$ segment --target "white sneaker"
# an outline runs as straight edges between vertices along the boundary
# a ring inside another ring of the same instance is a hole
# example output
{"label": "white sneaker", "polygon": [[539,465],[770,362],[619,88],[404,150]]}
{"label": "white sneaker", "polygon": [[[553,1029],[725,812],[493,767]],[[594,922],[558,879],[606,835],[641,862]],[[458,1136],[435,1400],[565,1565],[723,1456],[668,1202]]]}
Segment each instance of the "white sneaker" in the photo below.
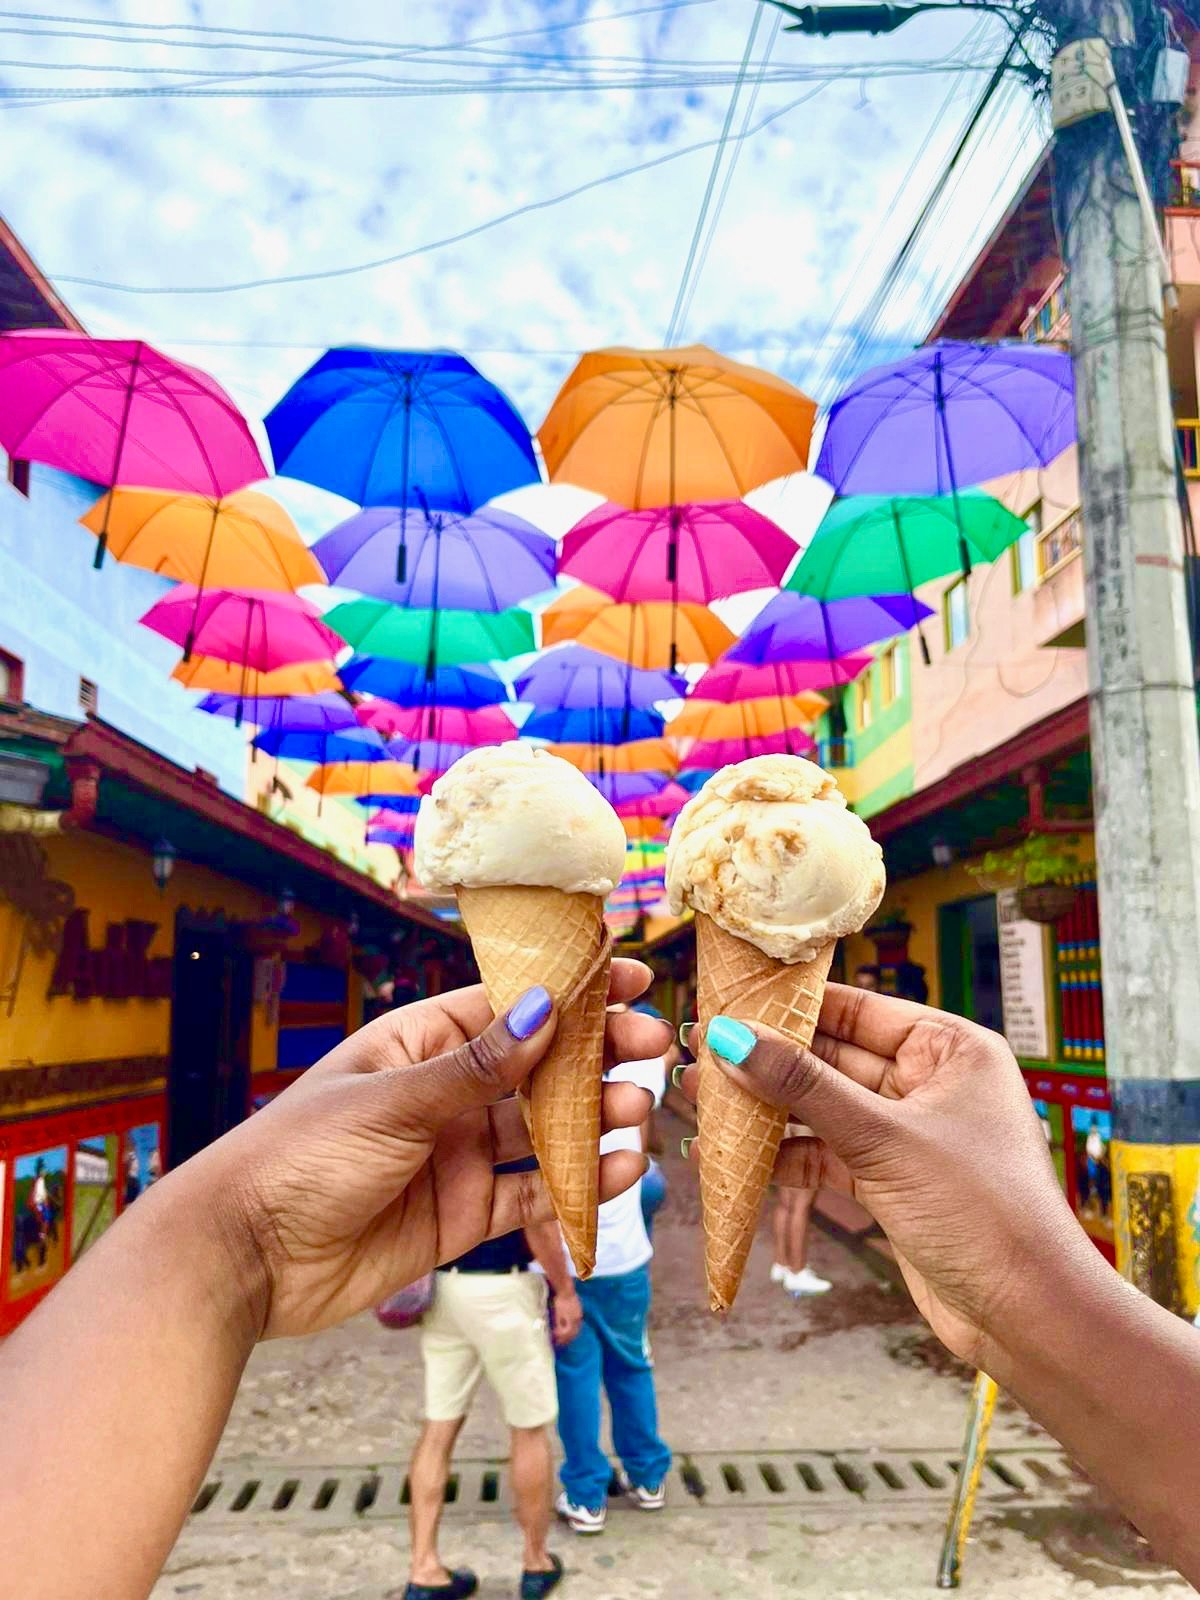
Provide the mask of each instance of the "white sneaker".
{"label": "white sneaker", "polygon": [[824,1294],[832,1288],[831,1282],[818,1276],[810,1267],[806,1266],[798,1272],[787,1272],[782,1280],[783,1286],[788,1293],[797,1297]]}
{"label": "white sneaker", "polygon": [[579,1535],[597,1535],[603,1532],[606,1524],[607,1505],[603,1504],[596,1510],[575,1504],[563,1489],[559,1494],[555,1503],[555,1509],[558,1516],[565,1521],[573,1532]]}
{"label": "white sneaker", "polygon": [[782,1284],[788,1274],[788,1270],[783,1264],[776,1262],[771,1266],[770,1273],[770,1281],[774,1284]]}
{"label": "white sneaker", "polygon": [[666,1484],[665,1480],[653,1488],[633,1484],[626,1471],[622,1468],[617,1471],[622,1493],[634,1501],[639,1510],[651,1512],[663,1509],[666,1501]]}

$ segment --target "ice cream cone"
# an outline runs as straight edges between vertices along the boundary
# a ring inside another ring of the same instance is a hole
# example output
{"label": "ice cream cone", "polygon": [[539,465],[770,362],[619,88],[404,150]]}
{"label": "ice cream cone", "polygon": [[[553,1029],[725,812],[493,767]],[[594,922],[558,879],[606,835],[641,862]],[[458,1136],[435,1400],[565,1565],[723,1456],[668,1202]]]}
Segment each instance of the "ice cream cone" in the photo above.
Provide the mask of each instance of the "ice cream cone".
{"label": "ice cream cone", "polygon": [[[787,1122],[787,1112],[764,1104],[731,1080],[703,1046],[699,1056],[698,1120],[701,1194],[707,1278],[712,1309],[728,1311],[735,1299],[753,1239],[763,1198]],[[728,933],[703,913],[696,913],[699,1022],[705,1027],[719,1013],[744,1022],[766,1024],[806,1048],[812,1041],[836,941],[824,945],[810,961],[790,964],[764,954],[754,944]]]}
{"label": "ice cream cone", "polygon": [[554,1043],[521,1091],[534,1148],[579,1278],[589,1277],[595,1265],[604,1034],[611,949],[600,896],[540,887],[457,888],[458,903],[490,1003],[498,1015],[530,987],[540,984],[549,990],[560,1010]]}

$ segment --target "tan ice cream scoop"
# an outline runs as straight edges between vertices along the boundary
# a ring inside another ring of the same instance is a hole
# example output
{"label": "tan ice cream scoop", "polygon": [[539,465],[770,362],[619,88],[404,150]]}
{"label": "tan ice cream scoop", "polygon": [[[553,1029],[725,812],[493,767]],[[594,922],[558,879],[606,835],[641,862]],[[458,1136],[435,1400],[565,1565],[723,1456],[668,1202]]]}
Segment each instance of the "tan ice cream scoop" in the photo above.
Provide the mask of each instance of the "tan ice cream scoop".
{"label": "tan ice cream scoop", "polygon": [[[837,938],[861,929],[881,901],[885,884],[882,852],[861,819],[851,812],[832,778],[812,762],[789,756],[762,756],[719,770],[677,817],[666,855],[667,892],[674,912],[690,907],[696,911],[699,1021],[705,1028],[715,1014],[769,1025],[806,1048],[811,1043]],[[764,1104],[732,1082],[702,1046],[698,1100],[701,1193],[710,1302],[715,1310],[729,1309],[737,1293],[788,1114]]]}

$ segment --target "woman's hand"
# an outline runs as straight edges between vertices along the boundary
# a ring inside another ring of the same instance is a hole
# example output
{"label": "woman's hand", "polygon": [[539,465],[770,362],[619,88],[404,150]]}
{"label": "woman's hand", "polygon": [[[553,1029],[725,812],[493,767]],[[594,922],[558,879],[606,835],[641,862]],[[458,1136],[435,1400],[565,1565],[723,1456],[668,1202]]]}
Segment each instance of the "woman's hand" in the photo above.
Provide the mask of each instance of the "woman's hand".
{"label": "woman's hand", "polygon": [[[496,1167],[529,1155],[530,1141],[513,1091],[539,1061],[554,1035],[555,1017],[545,990],[532,990],[494,1022],[482,988],[476,986],[394,1010],[351,1036],[262,1111],[154,1187],[161,1204],[190,1184],[195,1205],[210,1210],[219,1195],[221,1227],[247,1286],[263,1336],[300,1335],[340,1321],[480,1242],[553,1216],[538,1172],[497,1174]],[[608,1017],[607,1061],[653,1057],[667,1046],[666,1026],[631,1010]],[[646,1096],[629,1084],[604,1090],[604,1127],[634,1126],[644,1118]],[[611,1198],[637,1180],[645,1163],[635,1152],[618,1152],[601,1160],[601,1199]],[[614,960],[609,999],[626,1002],[644,992],[652,974],[640,962]]]}
{"label": "woman's hand", "polygon": [[[952,1352],[989,1371],[996,1337],[1021,1315],[1025,1298],[1043,1286],[1049,1261],[1060,1272],[1066,1259],[1091,1250],[1060,1190],[1039,1123],[1011,1051],[1001,1036],[960,1018],[870,991],[830,984],[811,1051],[802,1051],[768,1028],[745,1029],[747,1051],[739,1065],[718,1055],[716,1029],[710,1047],[721,1068],[762,1100],[785,1107],[816,1136],[786,1140],[777,1165],[777,1180],[790,1187],[833,1187],[856,1198],[884,1227],[919,1310]],[[698,1068],[690,1067],[682,1083],[693,1098]]]}

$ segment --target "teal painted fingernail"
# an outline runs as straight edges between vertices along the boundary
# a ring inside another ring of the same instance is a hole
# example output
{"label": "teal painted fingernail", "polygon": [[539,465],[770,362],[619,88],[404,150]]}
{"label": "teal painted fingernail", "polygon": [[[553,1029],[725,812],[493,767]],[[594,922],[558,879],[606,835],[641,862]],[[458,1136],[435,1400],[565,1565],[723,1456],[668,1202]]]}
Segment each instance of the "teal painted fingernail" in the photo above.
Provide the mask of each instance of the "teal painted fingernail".
{"label": "teal painted fingernail", "polygon": [[671,1083],[673,1087],[678,1088],[682,1087],[683,1076],[686,1069],[682,1063],[672,1068],[671,1075]]}
{"label": "teal painted fingernail", "polygon": [[708,1048],[732,1064],[739,1065],[745,1062],[757,1042],[755,1033],[742,1022],[723,1016],[716,1016],[707,1026],[705,1040]]}
{"label": "teal painted fingernail", "polygon": [[681,1138],[680,1145],[680,1152],[684,1160],[688,1158],[690,1149],[695,1141],[695,1136]]}

